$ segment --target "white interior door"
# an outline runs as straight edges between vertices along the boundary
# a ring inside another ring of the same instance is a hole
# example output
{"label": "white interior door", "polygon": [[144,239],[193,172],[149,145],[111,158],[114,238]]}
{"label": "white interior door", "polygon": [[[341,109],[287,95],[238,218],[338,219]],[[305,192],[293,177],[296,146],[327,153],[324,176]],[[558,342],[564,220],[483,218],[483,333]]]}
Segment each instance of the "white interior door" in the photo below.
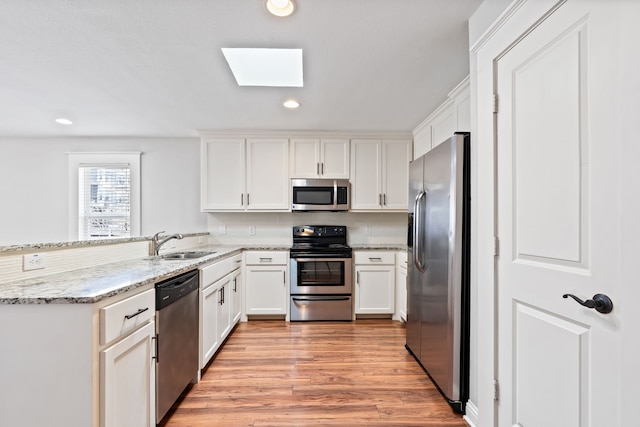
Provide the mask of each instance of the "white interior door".
{"label": "white interior door", "polygon": [[[619,104],[617,85],[616,35],[610,25],[616,21],[614,2],[569,0],[512,46],[495,64],[499,110],[497,117],[497,211],[500,248],[497,265],[498,311],[498,425],[530,427],[618,426],[620,418],[620,335],[619,314],[624,303],[620,298],[620,161],[620,135],[616,109]],[[567,292],[585,300],[599,293],[609,295],[615,308],[608,314],[602,314],[563,297]]]}

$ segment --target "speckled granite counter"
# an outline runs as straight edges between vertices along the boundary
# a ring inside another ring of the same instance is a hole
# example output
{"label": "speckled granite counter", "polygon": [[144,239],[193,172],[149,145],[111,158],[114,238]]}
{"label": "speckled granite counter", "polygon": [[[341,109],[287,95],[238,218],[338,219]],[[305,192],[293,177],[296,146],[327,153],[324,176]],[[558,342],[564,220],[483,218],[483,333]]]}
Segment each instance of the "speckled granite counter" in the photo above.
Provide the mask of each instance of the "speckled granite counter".
{"label": "speckled granite counter", "polygon": [[388,251],[403,250],[407,250],[407,245],[398,243],[393,243],[389,244],[354,244],[350,245],[353,250],[384,250]]}
{"label": "speckled granite counter", "polygon": [[192,249],[198,251],[215,251],[215,253],[200,258],[187,260],[163,260],[156,257],[139,258],[126,261],[79,269],[68,272],[28,279],[0,285],[0,304],[56,304],[77,303],[81,304],[94,303],[145,285],[162,280],[211,262],[239,253],[245,250],[288,250],[290,247],[266,246],[261,247],[217,246],[206,246]]}

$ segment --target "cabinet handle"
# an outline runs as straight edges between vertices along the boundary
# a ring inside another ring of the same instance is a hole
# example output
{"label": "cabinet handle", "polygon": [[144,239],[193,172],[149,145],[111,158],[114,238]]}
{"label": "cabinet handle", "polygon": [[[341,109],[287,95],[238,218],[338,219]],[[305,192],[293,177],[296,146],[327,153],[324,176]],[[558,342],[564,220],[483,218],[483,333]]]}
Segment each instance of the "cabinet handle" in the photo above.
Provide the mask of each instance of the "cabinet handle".
{"label": "cabinet handle", "polygon": [[156,364],[159,360],[158,353],[158,341],[159,335],[157,334],[151,338],[155,341],[155,347],[154,345],[155,350],[154,354],[156,354],[151,358],[156,360]]}
{"label": "cabinet handle", "polygon": [[250,196],[248,192],[247,194],[247,206],[249,206],[250,202]]}
{"label": "cabinet handle", "polygon": [[272,258],[270,257],[261,258],[263,257],[259,258],[260,262],[272,262]]}
{"label": "cabinet handle", "polygon": [[235,276],[233,280],[234,286],[233,291],[236,292],[237,292],[237,284]]}
{"label": "cabinet handle", "polygon": [[379,205],[382,205],[382,194],[379,194]]}
{"label": "cabinet handle", "polygon": [[382,258],[380,257],[369,257],[369,260],[373,262],[374,261],[381,262],[382,260]]}
{"label": "cabinet handle", "polygon": [[386,193],[383,193],[383,205],[387,206],[386,205]]}
{"label": "cabinet handle", "polygon": [[324,175],[324,164],[322,161],[321,166],[321,174]]}
{"label": "cabinet handle", "polygon": [[283,283],[285,286],[286,288],[286,273],[287,272],[283,271]]}
{"label": "cabinet handle", "polygon": [[142,313],[149,310],[149,308],[147,307],[143,309],[139,309],[136,313],[130,315],[126,315],[123,317],[128,320],[132,318],[137,316]]}
{"label": "cabinet handle", "polygon": [[316,167],[317,171],[317,175],[320,175],[320,169],[319,171],[320,165],[320,163],[317,163],[317,169]]}
{"label": "cabinet handle", "polygon": [[356,282],[359,286],[359,276],[360,278],[359,273],[360,275],[359,271],[357,273]]}
{"label": "cabinet handle", "polygon": [[241,192],[241,206],[245,205],[244,204],[244,196]]}

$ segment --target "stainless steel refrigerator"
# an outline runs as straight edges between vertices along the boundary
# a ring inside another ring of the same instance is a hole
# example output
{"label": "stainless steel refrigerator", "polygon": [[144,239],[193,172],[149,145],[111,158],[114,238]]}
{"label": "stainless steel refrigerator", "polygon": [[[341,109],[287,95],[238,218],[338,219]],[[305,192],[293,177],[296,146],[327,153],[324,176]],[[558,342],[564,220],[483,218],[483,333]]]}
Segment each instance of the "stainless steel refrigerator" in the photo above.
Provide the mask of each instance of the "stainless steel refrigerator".
{"label": "stainless steel refrigerator", "polygon": [[470,218],[469,153],[470,133],[457,133],[410,164],[409,174],[408,239],[408,298],[406,332],[406,347],[423,367],[455,410],[463,414],[468,396],[469,364],[469,252]]}

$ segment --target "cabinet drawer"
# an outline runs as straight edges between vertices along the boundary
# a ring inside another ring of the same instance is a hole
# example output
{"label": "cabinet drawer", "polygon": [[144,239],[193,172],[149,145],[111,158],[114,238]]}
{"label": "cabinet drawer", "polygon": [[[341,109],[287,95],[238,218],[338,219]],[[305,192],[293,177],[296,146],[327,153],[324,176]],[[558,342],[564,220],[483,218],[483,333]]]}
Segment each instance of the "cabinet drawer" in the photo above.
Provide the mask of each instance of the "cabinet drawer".
{"label": "cabinet drawer", "polygon": [[155,289],[151,289],[100,309],[100,344],[102,345],[110,342],[133,331],[143,324],[147,322],[155,317]]}
{"label": "cabinet drawer", "polygon": [[356,251],[354,254],[355,265],[370,265],[372,264],[394,265],[395,261],[394,252],[372,251]]}
{"label": "cabinet drawer", "polygon": [[289,257],[288,251],[254,251],[250,252],[245,252],[245,261],[247,265],[285,265],[288,263]]}
{"label": "cabinet drawer", "polygon": [[201,289],[205,289],[212,284],[231,272],[241,267],[242,259],[242,254],[236,255],[208,265],[200,268],[201,272],[200,278],[201,282]]}

